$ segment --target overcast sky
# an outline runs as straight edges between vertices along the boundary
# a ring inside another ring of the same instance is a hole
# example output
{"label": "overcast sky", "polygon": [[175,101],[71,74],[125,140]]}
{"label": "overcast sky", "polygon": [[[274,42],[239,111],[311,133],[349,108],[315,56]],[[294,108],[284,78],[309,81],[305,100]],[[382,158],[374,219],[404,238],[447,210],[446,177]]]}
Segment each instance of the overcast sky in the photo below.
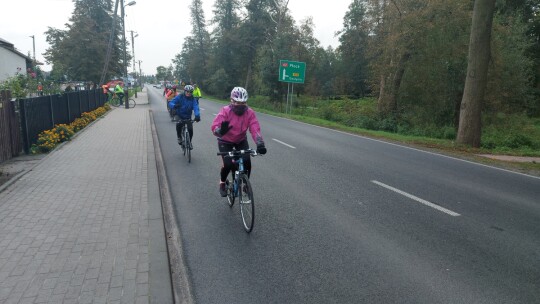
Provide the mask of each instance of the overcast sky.
{"label": "overcast sky", "polygon": [[[190,21],[189,6],[192,0],[136,0],[136,5],[126,7],[126,31],[135,31],[138,35],[134,40],[136,62],[141,60],[141,69],[144,74],[155,74],[157,66],[169,66],[176,54],[180,53],[183,40],[189,35],[192,28]],[[12,42],[21,53],[33,55],[33,40],[30,36],[34,35],[36,57],[38,61],[46,63],[42,54],[49,46],[46,41],[45,33],[49,27],[65,30],[74,9],[73,0],[17,0],[2,4],[2,15],[0,19],[0,38]],[[308,16],[312,16],[315,26],[314,35],[325,49],[329,44],[336,48],[338,42],[334,33],[342,28],[344,15],[352,0],[317,1],[313,0],[290,0],[288,6],[297,24]],[[207,24],[213,16],[213,8],[214,0],[202,0]],[[46,71],[50,70],[51,66],[47,64],[41,68]],[[127,32],[126,37],[131,42],[131,33]],[[123,0],[126,5],[131,0]],[[133,71],[132,65],[127,71]],[[295,58],[285,58],[284,59],[295,60]]]}

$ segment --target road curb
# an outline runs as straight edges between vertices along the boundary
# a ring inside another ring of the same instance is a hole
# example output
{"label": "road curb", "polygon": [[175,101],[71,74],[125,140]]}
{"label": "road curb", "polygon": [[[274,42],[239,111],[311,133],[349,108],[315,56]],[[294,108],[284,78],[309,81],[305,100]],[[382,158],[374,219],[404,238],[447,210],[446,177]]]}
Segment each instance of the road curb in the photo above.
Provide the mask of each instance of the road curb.
{"label": "road curb", "polygon": [[193,297],[191,283],[188,276],[180,233],[178,228],[171,195],[159,142],[153,116],[153,111],[149,110],[151,128],[154,145],[156,163],[159,187],[161,198],[162,208],[169,259],[174,300],[174,303],[191,304],[195,302]]}

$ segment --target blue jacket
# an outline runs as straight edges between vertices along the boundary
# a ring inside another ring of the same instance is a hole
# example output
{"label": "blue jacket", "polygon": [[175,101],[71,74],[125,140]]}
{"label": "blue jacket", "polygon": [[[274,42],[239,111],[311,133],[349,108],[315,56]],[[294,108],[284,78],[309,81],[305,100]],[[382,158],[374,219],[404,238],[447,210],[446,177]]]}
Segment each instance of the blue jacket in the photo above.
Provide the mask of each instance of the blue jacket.
{"label": "blue jacket", "polygon": [[168,103],[170,109],[175,109],[178,116],[182,119],[191,119],[192,115],[192,111],[196,117],[200,117],[200,113],[198,101],[196,98],[190,97],[189,98],[182,94],[179,94]]}

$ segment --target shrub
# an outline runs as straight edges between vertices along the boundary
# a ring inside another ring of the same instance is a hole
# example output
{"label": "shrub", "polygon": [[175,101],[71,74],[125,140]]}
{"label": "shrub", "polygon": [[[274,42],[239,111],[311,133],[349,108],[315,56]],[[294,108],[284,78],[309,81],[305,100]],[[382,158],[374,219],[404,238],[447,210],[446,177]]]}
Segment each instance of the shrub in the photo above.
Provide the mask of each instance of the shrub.
{"label": "shrub", "polygon": [[71,139],[71,138],[75,133],[70,125],[60,124],[55,126],[53,129],[44,131],[38,135],[38,140],[36,144],[32,146],[31,150],[33,154],[47,152],[53,149],[60,143]]}
{"label": "shrub", "polygon": [[54,149],[60,143],[70,140],[74,134],[84,128],[90,123],[107,112],[111,108],[107,105],[90,112],[82,113],[81,117],[75,119],[70,125],[63,124],[55,125],[53,129],[43,131],[43,132],[38,135],[38,140],[36,144],[32,145],[31,150],[31,154],[46,153]]}

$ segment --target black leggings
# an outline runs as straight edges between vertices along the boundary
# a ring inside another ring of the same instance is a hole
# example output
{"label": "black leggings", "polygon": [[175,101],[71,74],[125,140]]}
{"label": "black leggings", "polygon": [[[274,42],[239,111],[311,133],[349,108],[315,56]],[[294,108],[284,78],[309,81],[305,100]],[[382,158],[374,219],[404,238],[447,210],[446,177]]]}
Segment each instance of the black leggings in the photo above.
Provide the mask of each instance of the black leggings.
{"label": "black leggings", "polygon": [[[233,150],[234,147],[237,150],[242,150],[249,149],[249,145],[247,139],[237,144],[232,143],[228,143],[218,142],[218,148],[220,152],[229,152]],[[220,181],[225,182],[229,173],[233,170],[236,169],[236,165],[232,163],[232,158],[222,156],[223,165],[221,169],[220,176]],[[249,155],[244,155],[243,158],[244,168],[247,172],[248,177],[250,176],[251,168],[251,163]]]}
{"label": "black leggings", "polygon": [[120,104],[123,104],[124,103],[124,99],[125,95],[124,93],[116,93],[117,97],[119,98]]}
{"label": "black leggings", "polygon": [[[182,138],[182,127],[183,123],[180,122],[182,121],[180,121],[176,123],[176,128],[177,136],[178,138]],[[186,122],[190,138],[190,142],[192,140],[193,136],[193,125],[191,121],[188,121]],[[177,119],[181,120],[181,118],[179,118]]]}

